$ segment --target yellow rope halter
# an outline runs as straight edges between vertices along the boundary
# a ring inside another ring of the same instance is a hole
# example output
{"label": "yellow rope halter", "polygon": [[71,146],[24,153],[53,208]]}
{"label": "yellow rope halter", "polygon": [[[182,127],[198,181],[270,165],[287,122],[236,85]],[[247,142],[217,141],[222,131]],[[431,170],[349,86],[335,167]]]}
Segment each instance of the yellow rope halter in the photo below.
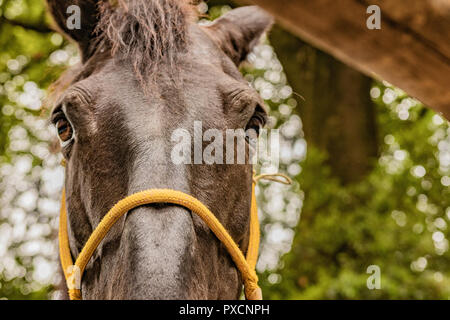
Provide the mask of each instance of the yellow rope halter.
{"label": "yellow rope halter", "polygon": [[[250,238],[246,258],[238,246],[220,222],[206,206],[195,198],[182,192],[168,189],[152,189],[131,195],[121,200],[109,210],[89,238],[75,262],[74,266],[70,251],[67,226],[67,217],[65,199],[65,190],[63,190],[61,203],[59,233],[59,244],[60,258],[69,291],[70,300],[81,300],[81,280],[84,270],[95,250],[111,228],[119,218],[132,209],[143,205],[155,203],[169,203],[182,206],[197,214],[208,226],[216,236],[225,246],[241,274],[243,279],[245,296],[247,300],[262,300],[262,292],[258,285],[258,279],[255,269],[258,256],[260,233],[255,192],[255,185],[262,178],[287,184],[291,183],[290,177],[280,174],[265,174],[253,177],[250,219]],[[281,176],[285,181],[276,178]]]}

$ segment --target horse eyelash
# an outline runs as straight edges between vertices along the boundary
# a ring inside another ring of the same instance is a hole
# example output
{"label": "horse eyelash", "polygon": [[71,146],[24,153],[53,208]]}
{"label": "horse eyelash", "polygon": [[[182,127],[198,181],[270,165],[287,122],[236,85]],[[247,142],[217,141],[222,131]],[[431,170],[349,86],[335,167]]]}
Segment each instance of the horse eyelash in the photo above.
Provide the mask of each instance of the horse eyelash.
{"label": "horse eyelash", "polygon": [[57,107],[56,107],[54,111],[53,110],[51,118],[51,122],[53,125],[57,125],[56,124],[59,120],[63,118],[67,118],[65,114],[61,105]]}

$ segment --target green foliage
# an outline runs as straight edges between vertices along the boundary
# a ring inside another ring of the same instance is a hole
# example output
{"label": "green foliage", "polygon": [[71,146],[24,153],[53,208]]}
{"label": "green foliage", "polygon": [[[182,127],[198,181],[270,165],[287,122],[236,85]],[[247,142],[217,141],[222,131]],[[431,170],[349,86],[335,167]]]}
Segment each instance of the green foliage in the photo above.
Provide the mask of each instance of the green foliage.
{"label": "green foliage", "polygon": [[[67,44],[61,36],[50,29],[44,1],[28,0],[0,0],[0,173],[0,265],[0,298],[15,299],[47,299],[53,288],[52,282],[44,281],[41,276],[37,275],[39,266],[56,265],[56,253],[33,252],[32,246],[39,246],[42,250],[55,242],[55,234],[49,231],[50,225],[54,224],[56,217],[48,217],[34,206],[26,208],[21,205],[20,197],[24,197],[28,191],[37,193],[42,183],[39,179],[40,166],[51,157],[43,156],[42,149],[48,149],[48,142],[41,104],[45,95],[45,90],[59,75],[64,68],[62,64],[54,63],[50,58],[52,53],[62,49]],[[21,165],[31,163],[29,172],[13,173]],[[50,201],[49,194],[40,193],[40,201]]]}
{"label": "green foliage", "polygon": [[[267,299],[450,299],[450,274],[447,267],[449,263],[448,238],[449,234],[447,226],[450,218],[450,190],[448,186],[449,165],[448,154],[450,129],[447,122],[394,88],[379,83],[372,92],[376,98],[380,145],[380,157],[375,161],[373,171],[361,182],[344,186],[335,178],[326,163],[326,155],[310,147],[298,180],[306,196],[300,222],[295,229],[295,237],[292,250],[284,256],[277,271],[281,276],[275,284],[270,283],[269,272],[264,275],[264,286]],[[381,290],[368,290],[366,283],[369,276],[366,272],[369,265],[378,265],[381,270]]]}
{"label": "green foliage", "polygon": [[[47,27],[48,19],[45,14],[45,6],[43,1],[20,1],[6,0],[0,2],[0,48],[0,81],[2,85],[0,93],[0,105],[3,107],[16,104],[14,93],[22,89],[23,84],[27,81],[35,82],[39,87],[46,88],[61,72],[61,67],[49,65],[48,60],[50,53],[61,47],[63,43],[61,36],[53,32]],[[5,149],[8,143],[8,133],[12,126],[21,121],[13,111],[9,111],[9,107],[5,107],[0,115],[0,157],[5,155]]]}

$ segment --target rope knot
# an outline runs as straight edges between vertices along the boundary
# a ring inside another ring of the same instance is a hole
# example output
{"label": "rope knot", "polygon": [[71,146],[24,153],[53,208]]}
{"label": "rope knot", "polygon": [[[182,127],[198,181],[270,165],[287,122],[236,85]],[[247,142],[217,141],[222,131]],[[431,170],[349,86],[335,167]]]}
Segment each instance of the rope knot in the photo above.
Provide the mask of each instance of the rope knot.
{"label": "rope knot", "polygon": [[82,292],[78,289],[69,289],[68,291],[70,300],[82,300],[81,293]]}
{"label": "rope knot", "polygon": [[258,175],[254,174],[253,181],[255,184],[260,180],[265,180],[272,181],[288,185],[292,184],[292,182],[291,178],[284,174],[280,173],[268,174],[262,174]]}
{"label": "rope knot", "polygon": [[244,290],[245,296],[247,300],[262,300],[262,292],[261,288],[257,285],[258,281],[256,277],[256,281],[253,279],[248,279],[248,280],[244,282]]}
{"label": "rope knot", "polygon": [[247,300],[262,300],[262,292],[259,286],[258,285],[258,277],[256,273],[257,272],[251,269],[247,272],[243,273],[244,287],[244,292]]}

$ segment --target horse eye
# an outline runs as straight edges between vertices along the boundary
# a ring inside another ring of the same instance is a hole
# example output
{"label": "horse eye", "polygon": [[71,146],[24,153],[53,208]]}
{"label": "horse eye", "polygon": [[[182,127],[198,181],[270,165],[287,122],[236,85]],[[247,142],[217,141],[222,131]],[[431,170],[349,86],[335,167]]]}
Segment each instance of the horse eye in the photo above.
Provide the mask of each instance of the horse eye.
{"label": "horse eye", "polygon": [[255,134],[257,138],[258,137],[261,129],[263,126],[264,125],[262,120],[257,116],[253,116],[248,123],[246,127],[246,131],[252,131],[252,134]]}
{"label": "horse eye", "polygon": [[60,138],[62,142],[66,142],[70,140],[72,138],[73,134],[73,130],[70,124],[67,119],[63,118],[60,118],[56,123],[56,127],[58,132],[59,138]]}
{"label": "horse eye", "polygon": [[246,127],[245,132],[246,130],[246,136],[245,138],[248,143],[252,144],[256,143],[257,140],[259,136],[260,131],[263,125],[259,118],[254,116],[250,120]]}
{"label": "horse eye", "polygon": [[252,118],[248,124],[247,126],[247,130],[252,130],[257,134],[255,135],[259,135],[259,134],[261,127],[261,122],[256,118]]}
{"label": "horse eye", "polygon": [[246,129],[245,127],[246,132],[250,134],[253,138],[257,139],[259,137],[261,129],[265,126],[267,119],[267,113],[261,104],[258,104],[256,107],[253,115],[247,124]]}

